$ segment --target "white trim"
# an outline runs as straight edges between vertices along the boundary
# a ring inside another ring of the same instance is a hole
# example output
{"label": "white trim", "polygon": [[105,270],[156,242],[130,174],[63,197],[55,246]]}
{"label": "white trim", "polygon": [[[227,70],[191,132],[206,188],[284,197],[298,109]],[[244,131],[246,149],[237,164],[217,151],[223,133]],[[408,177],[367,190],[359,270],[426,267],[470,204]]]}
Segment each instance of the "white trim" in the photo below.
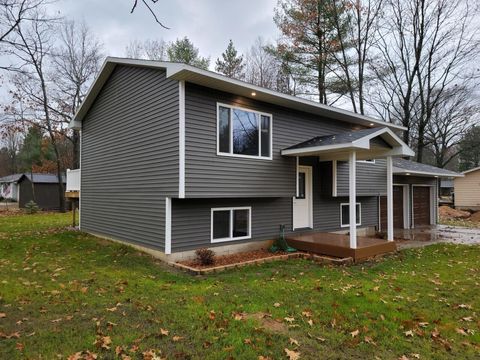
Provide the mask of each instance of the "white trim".
{"label": "white trim", "polygon": [[300,196],[299,195],[299,183],[298,179],[299,171],[299,158],[297,155],[296,160],[296,197]]}
{"label": "white trim", "polygon": [[335,197],[337,196],[337,160],[333,160],[332,163],[332,196]]}
{"label": "white trim", "polygon": [[82,200],[82,193],[81,191],[82,185],[82,138],[83,138],[82,133],[81,127],[80,125],[79,134],[80,139],[79,142],[79,158],[80,178],[80,182],[78,211],[79,221],[79,230],[81,230],[81,214],[82,204],[81,206]]}
{"label": "white trim", "polygon": [[[342,217],[342,206],[348,206],[351,204],[347,203],[340,203],[340,226],[341,228],[345,228],[350,226],[350,224],[344,225],[342,225],[343,220]],[[359,209],[358,214],[359,212],[359,223],[355,224],[358,226],[360,226],[362,225],[361,212],[361,202],[356,202],[356,205],[359,205]]]}
{"label": "white trim", "polygon": [[[251,217],[252,209],[250,205],[245,207],[229,207],[211,208],[211,243],[217,243],[240,240],[251,239]],[[227,238],[213,239],[213,227],[214,226],[213,219],[213,215],[215,211],[230,211],[229,234],[231,235]],[[233,237],[233,210],[248,210],[248,235],[241,237]]]}
{"label": "white trim", "polygon": [[171,254],[171,207],[172,209],[171,202],[171,198],[167,197],[165,199],[165,254]]}
{"label": "white trim", "polygon": [[[308,191],[310,195],[308,205],[309,209],[308,210],[308,217],[309,223],[307,228],[313,229],[313,170],[312,166],[303,165],[299,165],[296,176],[297,178],[297,184],[298,182],[298,171],[303,170],[309,178],[308,184]],[[295,201],[297,197],[294,197],[292,203],[292,230],[301,229],[305,229],[305,227],[295,227],[294,214],[294,206],[293,201]],[[305,190],[307,193],[307,177],[305,178],[306,186]],[[298,197],[298,192],[297,195]]]}
{"label": "white trim", "polygon": [[435,177],[447,178],[456,177],[464,177],[464,175],[462,174],[450,174],[431,172],[424,171],[410,170],[405,169],[394,166],[393,169],[393,173],[396,175],[422,175],[430,177],[434,176]]}
{"label": "white trim", "polygon": [[[242,158],[265,160],[273,160],[273,116],[272,114],[259,111],[239,106],[217,102],[216,126],[217,142],[217,155],[222,156]],[[258,155],[251,155],[237,154],[233,153],[233,120],[232,116],[234,108],[239,110],[256,114],[257,121],[258,135]],[[230,147],[230,153],[220,152],[219,115],[219,107],[230,108],[230,139],[229,143]],[[270,141],[269,157],[261,156],[261,116],[269,117],[270,121],[269,124],[270,136],[269,143]]]}
{"label": "white trim", "polygon": [[391,156],[386,157],[387,169],[387,241],[394,241],[394,226],[393,203],[393,160]]}
{"label": "white trim", "polygon": [[461,173],[463,174],[467,174],[471,172],[473,172],[479,170],[480,170],[480,167],[475,167],[477,168],[473,168],[465,171],[463,172]]}
{"label": "white trim", "polygon": [[179,198],[185,198],[185,83],[182,79],[179,82],[179,190],[178,194]]}
{"label": "white trim", "polygon": [[[349,162],[348,160],[349,168],[349,221],[350,243],[350,248],[357,249],[357,235],[356,212],[356,152],[352,151],[349,155]],[[360,224],[361,222],[361,217],[359,216]]]}
{"label": "white trim", "polygon": [[376,164],[376,160],[374,159],[370,160],[357,160],[357,163],[363,163],[372,164]]}

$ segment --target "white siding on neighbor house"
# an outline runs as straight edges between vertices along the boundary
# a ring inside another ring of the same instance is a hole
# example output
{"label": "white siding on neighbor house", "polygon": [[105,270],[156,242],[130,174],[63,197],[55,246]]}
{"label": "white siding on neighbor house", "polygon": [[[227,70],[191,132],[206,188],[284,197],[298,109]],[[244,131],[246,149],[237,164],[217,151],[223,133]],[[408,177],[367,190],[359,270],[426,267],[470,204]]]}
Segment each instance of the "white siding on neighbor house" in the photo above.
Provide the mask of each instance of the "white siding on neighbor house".
{"label": "white siding on neighbor house", "polygon": [[480,208],[480,169],[465,174],[465,177],[455,178],[454,183],[455,207],[478,209]]}

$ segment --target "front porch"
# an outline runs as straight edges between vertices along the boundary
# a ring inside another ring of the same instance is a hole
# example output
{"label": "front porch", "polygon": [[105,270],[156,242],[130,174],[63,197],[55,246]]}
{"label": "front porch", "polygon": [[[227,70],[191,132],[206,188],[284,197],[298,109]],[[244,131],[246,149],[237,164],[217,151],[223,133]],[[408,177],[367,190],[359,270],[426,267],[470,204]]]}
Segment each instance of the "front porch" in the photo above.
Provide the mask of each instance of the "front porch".
{"label": "front porch", "polygon": [[341,258],[352,258],[355,262],[379,255],[395,251],[397,250],[395,241],[388,241],[381,239],[370,237],[363,237],[357,236],[357,245],[355,249],[350,246],[350,239],[349,235],[323,232],[310,232],[312,233],[294,234],[285,237],[289,245],[299,250],[313,253]]}

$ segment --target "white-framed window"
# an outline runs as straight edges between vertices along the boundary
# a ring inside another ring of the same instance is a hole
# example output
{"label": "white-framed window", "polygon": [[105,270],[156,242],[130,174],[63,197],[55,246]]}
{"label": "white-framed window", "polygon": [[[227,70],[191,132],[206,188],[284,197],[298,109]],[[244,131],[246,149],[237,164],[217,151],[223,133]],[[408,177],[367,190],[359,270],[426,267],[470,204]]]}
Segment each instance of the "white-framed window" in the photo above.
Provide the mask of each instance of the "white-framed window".
{"label": "white-framed window", "polygon": [[248,239],[251,239],[251,207],[227,207],[223,208],[211,208],[211,243]]}
{"label": "white-framed window", "polygon": [[[348,227],[349,225],[349,221],[350,217],[349,212],[349,203],[341,203],[340,206],[340,213],[341,227]],[[361,203],[356,203],[356,226],[361,225]]]}
{"label": "white-framed window", "polygon": [[255,111],[240,107],[217,103],[217,155],[222,155],[240,157],[267,159],[272,160],[272,114]]}
{"label": "white-framed window", "polygon": [[369,159],[367,160],[357,160],[357,162],[364,163],[368,163],[373,164],[377,163],[375,161],[375,159]]}

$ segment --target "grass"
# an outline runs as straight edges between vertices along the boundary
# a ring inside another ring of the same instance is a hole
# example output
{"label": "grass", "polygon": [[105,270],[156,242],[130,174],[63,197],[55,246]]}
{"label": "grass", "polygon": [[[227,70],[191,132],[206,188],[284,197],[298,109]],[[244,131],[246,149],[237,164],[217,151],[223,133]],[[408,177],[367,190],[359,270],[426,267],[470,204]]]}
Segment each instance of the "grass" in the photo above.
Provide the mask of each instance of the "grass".
{"label": "grass", "polygon": [[[322,267],[305,260],[292,260],[247,267],[207,277],[194,277],[171,269],[157,261],[128,247],[62,228],[70,224],[70,214],[38,214],[0,217],[0,358],[4,359],[64,359],[75,353],[89,351],[98,355],[98,359],[120,359],[116,351],[133,359],[148,359],[147,351],[153,351],[169,359],[263,359],[287,359],[285,348],[300,354],[300,359],[337,359],[366,358],[397,359],[403,356],[412,359],[478,358],[480,354],[480,321],[479,272],[480,246],[434,245],[421,249],[406,250],[378,261],[347,267]],[[269,314],[280,323],[259,319],[251,314]]]}

